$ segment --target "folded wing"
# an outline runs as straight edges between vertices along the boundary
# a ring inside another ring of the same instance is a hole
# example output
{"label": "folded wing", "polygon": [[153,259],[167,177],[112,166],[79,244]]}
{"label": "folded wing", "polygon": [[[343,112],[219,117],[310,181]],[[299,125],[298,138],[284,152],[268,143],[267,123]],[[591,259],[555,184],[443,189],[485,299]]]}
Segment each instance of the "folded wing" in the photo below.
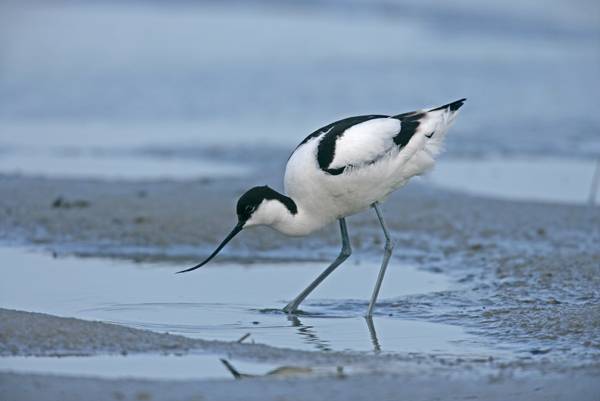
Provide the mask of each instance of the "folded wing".
{"label": "folded wing", "polygon": [[374,163],[394,150],[404,147],[416,133],[420,132],[420,123],[426,113],[421,112],[411,112],[391,117],[385,116],[363,116],[361,120],[351,125],[333,125],[323,128],[329,128],[321,139],[318,148],[317,156],[320,168],[327,173],[334,175],[340,174],[350,167],[358,167]]}

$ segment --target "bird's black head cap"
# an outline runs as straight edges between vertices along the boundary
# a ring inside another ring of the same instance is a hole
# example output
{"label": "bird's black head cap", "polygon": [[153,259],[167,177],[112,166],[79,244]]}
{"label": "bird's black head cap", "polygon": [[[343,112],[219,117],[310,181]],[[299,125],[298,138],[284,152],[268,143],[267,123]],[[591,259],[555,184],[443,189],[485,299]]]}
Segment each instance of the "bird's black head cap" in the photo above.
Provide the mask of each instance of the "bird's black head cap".
{"label": "bird's black head cap", "polygon": [[274,199],[278,200],[283,204],[284,204],[291,214],[297,214],[297,207],[294,201],[290,198],[280,193],[265,185],[266,186],[257,186],[252,188],[246,192],[239,198],[236,209],[239,221],[244,222],[248,220],[264,200],[270,200]]}

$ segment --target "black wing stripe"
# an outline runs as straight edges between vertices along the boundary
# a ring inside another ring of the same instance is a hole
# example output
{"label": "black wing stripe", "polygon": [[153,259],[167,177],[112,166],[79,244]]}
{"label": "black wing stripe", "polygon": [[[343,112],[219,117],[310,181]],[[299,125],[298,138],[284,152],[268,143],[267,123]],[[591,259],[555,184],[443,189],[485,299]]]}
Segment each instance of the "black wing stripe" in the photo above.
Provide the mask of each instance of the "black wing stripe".
{"label": "black wing stripe", "polygon": [[406,146],[415,133],[418,128],[420,123],[420,119],[426,114],[423,113],[406,113],[393,117],[401,120],[401,129],[399,133],[394,138],[394,143],[400,147]]}

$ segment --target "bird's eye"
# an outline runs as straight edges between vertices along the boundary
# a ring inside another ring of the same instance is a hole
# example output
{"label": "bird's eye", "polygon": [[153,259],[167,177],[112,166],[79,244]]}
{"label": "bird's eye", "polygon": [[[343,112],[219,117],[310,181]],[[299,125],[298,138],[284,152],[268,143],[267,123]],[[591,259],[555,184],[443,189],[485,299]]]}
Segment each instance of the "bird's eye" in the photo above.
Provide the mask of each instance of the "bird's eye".
{"label": "bird's eye", "polygon": [[248,213],[250,213],[254,211],[255,209],[256,208],[250,205],[246,205],[248,206],[245,206],[245,211]]}

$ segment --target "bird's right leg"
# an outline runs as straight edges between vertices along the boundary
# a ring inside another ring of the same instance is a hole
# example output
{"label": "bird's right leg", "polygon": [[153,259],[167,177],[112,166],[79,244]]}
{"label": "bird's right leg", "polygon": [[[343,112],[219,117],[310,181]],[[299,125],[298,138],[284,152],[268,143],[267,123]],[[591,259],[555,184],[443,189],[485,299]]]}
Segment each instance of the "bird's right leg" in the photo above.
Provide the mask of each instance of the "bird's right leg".
{"label": "bird's right leg", "polygon": [[283,308],[283,311],[289,314],[294,313],[303,300],[330,274],[351,255],[352,251],[347,229],[345,218],[340,218],[339,222],[342,240],[342,248],[339,255],[331,265],[326,269],[305,289],[291,302]]}

